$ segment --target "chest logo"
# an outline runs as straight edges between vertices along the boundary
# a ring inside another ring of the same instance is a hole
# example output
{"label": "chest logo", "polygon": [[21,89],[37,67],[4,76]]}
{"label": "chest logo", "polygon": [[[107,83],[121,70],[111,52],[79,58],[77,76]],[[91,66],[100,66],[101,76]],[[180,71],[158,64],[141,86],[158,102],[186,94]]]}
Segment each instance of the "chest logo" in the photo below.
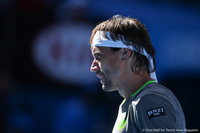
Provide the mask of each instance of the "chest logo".
{"label": "chest logo", "polygon": [[119,123],[118,127],[118,131],[119,130],[125,127],[126,122],[127,123],[126,119],[124,119]]}
{"label": "chest logo", "polygon": [[147,111],[147,116],[148,114],[149,119],[151,119],[158,116],[162,116],[166,115],[164,108],[165,107],[157,107],[159,108],[155,108]]}

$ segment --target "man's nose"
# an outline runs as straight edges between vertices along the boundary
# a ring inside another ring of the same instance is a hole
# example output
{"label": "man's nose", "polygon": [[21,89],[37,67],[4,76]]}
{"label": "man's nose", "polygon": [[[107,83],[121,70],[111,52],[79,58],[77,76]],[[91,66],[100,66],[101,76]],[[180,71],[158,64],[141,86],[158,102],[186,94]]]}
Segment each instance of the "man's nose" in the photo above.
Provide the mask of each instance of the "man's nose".
{"label": "man's nose", "polygon": [[96,60],[94,60],[91,65],[90,71],[93,72],[95,72],[99,70],[99,66],[98,65],[95,61]]}

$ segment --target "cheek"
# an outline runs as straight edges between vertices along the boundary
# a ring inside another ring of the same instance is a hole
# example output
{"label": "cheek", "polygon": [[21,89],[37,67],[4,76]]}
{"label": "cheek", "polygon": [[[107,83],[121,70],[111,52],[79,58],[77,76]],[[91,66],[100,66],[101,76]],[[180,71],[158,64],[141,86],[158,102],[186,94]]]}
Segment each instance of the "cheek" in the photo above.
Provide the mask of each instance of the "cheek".
{"label": "cheek", "polygon": [[106,66],[108,67],[105,66],[103,70],[104,73],[106,77],[113,80],[118,79],[119,75],[119,70],[114,66],[110,64],[111,65]]}
{"label": "cheek", "polygon": [[100,65],[100,66],[103,72],[104,71],[108,76],[108,74],[111,75],[115,75],[119,72],[120,68],[120,63],[116,61],[118,60],[113,57],[109,57],[111,58],[107,58],[107,60],[102,61]]}

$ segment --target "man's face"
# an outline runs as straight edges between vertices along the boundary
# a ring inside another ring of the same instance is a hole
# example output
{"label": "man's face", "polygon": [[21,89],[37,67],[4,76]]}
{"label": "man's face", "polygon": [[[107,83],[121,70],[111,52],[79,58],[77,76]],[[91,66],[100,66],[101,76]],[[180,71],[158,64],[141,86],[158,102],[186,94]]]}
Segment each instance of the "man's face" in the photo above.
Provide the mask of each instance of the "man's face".
{"label": "man's face", "polygon": [[120,52],[114,52],[109,49],[111,48],[105,47],[93,47],[92,50],[92,54],[94,58],[94,59],[91,66],[90,71],[92,72],[96,72],[97,77],[100,78],[100,81],[102,85],[102,89],[105,91],[113,91],[118,89],[119,85],[120,69],[119,70],[120,62],[119,60],[120,56]]}

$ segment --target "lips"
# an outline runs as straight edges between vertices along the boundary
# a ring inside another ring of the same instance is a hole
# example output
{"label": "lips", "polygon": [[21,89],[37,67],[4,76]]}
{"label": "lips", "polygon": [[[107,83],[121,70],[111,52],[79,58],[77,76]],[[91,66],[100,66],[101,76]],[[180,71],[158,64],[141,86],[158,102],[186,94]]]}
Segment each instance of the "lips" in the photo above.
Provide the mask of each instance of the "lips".
{"label": "lips", "polygon": [[102,73],[99,73],[95,75],[100,79],[102,79],[106,76]]}

